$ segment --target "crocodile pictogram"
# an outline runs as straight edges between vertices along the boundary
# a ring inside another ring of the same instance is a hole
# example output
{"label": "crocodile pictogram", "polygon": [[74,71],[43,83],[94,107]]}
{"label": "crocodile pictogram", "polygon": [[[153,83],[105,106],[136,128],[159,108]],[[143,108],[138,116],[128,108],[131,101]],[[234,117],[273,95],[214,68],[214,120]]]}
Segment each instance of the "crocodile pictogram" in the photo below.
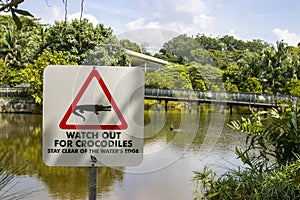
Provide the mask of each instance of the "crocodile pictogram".
{"label": "crocodile pictogram", "polygon": [[111,106],[106,106],[95,104],[90,104],[86,105],[78,105],[74,108],[72,112],[73,114],[78,116],[82,118],[84,122],[86,120],[83,114],[85,113],[83,112],[92,112],[96,114],[97,115],[98,115],[100,111],[111,111]]}

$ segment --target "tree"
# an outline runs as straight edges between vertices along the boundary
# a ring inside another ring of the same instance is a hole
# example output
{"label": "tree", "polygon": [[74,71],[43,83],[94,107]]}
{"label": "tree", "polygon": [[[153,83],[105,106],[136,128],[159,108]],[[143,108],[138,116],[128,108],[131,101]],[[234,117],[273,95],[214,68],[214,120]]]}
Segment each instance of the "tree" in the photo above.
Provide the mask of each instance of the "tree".
{"label": "tree", "polygon": [[166,60],[173,63],[183,64],[187,61],[185,60],[184,59],[184,58],[180,56],[176,56],[173,52],[165,50],[166,49],[161,49],[160,52],[155,54],[154,57],[156,57],[161,59]]}
{"label": "tree", "polygon": [[238,85],[239,85],[242,79],[242,78],[240,75],[240,71],[241,71],[239,66],[231,64],[229,64],[223,71],[223,76],[222,74],[223,82],[223,86],[226,91],[233,92],[238,92],[239,90],[237,86]]}
{"label": "tree", "polygon": [[45,38],[46,36],[45,42],[41,49],[41,53],[44,49],[48,49],[52,50],[69,52],[69,59],[80,64],[85,60],[86,56],[90,54],[93,49],[104,41],[112,36],[112,28],[105,28],[103,24],[99,24],[94,27],[92,23],[90,23],[86,18],[81,21],[76,19],[71,22],[72,23],[66,22],[60,22],[56,21],[54,25],[49,27],[45,31]]}
{"label": "tree", "polygon": [[121,39],[120,42],[121,46],[126,49],[140,53],[141,53],[141,51],[139,45],[135,43],[130,41],[131,40],[125,39]]}
{"label": "tree", "polygon": [[76,65],[78,64],[74,62],[69,60],[69,55],[67,52],[49,51],[45,51],[39,56],[40,57],[31,64],[27,64],[25,68],[21,70],[22,80],[24,83],[28,83],[29,85],[29,92],[31,96],[35,99],[36,103],[40,104],[41,105],[42,104],[43,90],[43,72],[45,68],[49,65]]}
{"label": "tree", "polygon": [[0,72],[1,76],[0,81],[0,86],[9,85],[11,78],[11,72],[7,66],[5,64],[3,60],[0,60]]}
{"label": "tree", "polygon": [[223,70],[226,69],[229,65],[236,64],[236,60],[234,60],[232,52],[228,52],[217,50],[209,50],[209,52],[214,62],[216,67]]}
{"label": "tree", "polygon": [[194,50],[191,50],[190,55],[190,61],[196,62],[202,64],[200,65],[204,65],[208,64],[211,65],[215,65],[215,63],[212,58],[210,54],[207,50],[200,48],[198,48]]}
{"label": "tree", "polygon": [[167,67],[165,67],[153,72],[148,72],[146,73],[145,84],[146,87],[160,88],[177,89],[192,89],[191,81],[190,80],[186,70],[185,70],[184,66],[176,64],[172,64]]}
{"label": "tree", "polygon": [[10,16],[6,16],[0,15],[0,29],[2,33],[0,37],[0,58],[4,61],[7,66],[18,70],[24,67],[24,63],[31,62],[37,51],[39,47],[41,41],[41,37],[40,33],[43,27],[38,23],[37,24],[37,19],[32,18],[28,18],[22,17],[21,20],[23,25],[21,29],[17,29]]}
{"label": "tree", "polygon": [[259,53],[265,48],[267,48],[271,46],[272,45],[268,43],[263,41],[264,40],[257,39],[255,39],[251,41],[248,41],[246,46],[247,50],[251,51],[249,52],[254,52]]}
{"label": "tree", "polygon": [[241,58],[237,61],[237,65],[239,66],[239,70],[236,75],[236,76],[239,80],[239,83],[238,84],[243,87],[244,88],[240,88],[240,90],[245,91],[245,87],[248,87],[244,84],[243,83],[245,82],[250,78],[254,77],[258,79],[258,81],[263,82],[265,81],[265,78],[262,73],[263,73],[261,69],[260,68],[261,64],[259,54],[255,52],[247,52],[247,51],[242,54]]}
{"label": "tree", "polygon": [[[198,63],[192,62],[194,63],[190,63],[190,70],[192,66],[193,68],[194,66],[194,72],[193,74],[201,78],[200,80],[203,80],[207,89],[209,90],[218,91],[222,90],[222,70],[219,69],[210,65],[202,65]],[[190,78],[195,81],[192,82],[194,82],[200,78],[196,78],[192,77],[194,78]]]}
{"label": "tree", "polygon": [[222,37],[218,40],[223,44],[223,49],[221,50],[226,51],[242,50],[246,50],[247,46],[246,48],[246,43],[244,41],[236,39],[232,36],[226,35]]}
{"label": "tree", "polygon": [[262,86],[259,80],[255,77],[249,77],[245,82],[241,82],[240,87],[239,85],[240,91],[244,92],[260,94],[262,93]]}
{"label": "tree", "polygon": [[206,85],[205,84],[204,77],[203,79],[201,71],[196,67],[197,66],[192,65],[188,65],[187,64],[186,69],[188,73],[190,81],[191,79],[192,88],[195,90],[199,90],[206,91],[207,89]]}
{"label": "tree", "polygon": [[189,37],[185,34],[178,36],[169,41],[164,44],[162,50],[163,48],[164,52],[171,52],[177,57],[181,57],[183,60],[190,61],[190,54],[191,50],[193,50],[199,47],[199,45],[197,41],[191,37]]}
{"label": "tree", "polygon": [[31,18],[21,17],[20,19],[23,25],[21,29],[17,29],[17,28],[10,16],[0,15],[0,30],[2,33],[0,36],[0,59],[5,63],[1,69],[2,73],[2,79],[1,84],[5,85],[14,86],[23,82],[20,76],[20,70],[24,69],[26,63],[32,62],[40,46],[42,25],[37,22],[37,19]]}
{"label": "tree", "polygon": [[298,80],[293,78],[288,82],[287,87],[289,92],[287,93],[293,96],[300,96],[300,80]]}
{"label": "tree", "polygon": [[129,62],[129,58],[126,54],[125,50],[122,46],[122,45],[115,36],[110,36],[112,37],[108,38],[100,44],[92,51],[90,53],[83,62],[83,64],[94,65],[115,66],[128,66]]}
{"label": "tree", "polygon": [[203,35],[198,34],[195,39],[199,44],[200,47],[205,49],[206,50],[211,50],[216,51],[214,50],[222,51],[223,47],[223,44],[219,42],[219,40],[215,38],[209,37],[202,34]]}
{"label": "tree", "polygon": [[277,50],[274,48],[267,48],[262,51],[261,58],[261,64],[260,68],[262,73],[261,77],[262,75],[266,81],[263,82],[263,89],[266,91],[271,91],[274,93],[286,93],[286,87],[288,80],[292,78],[297,76],[296,72],[298,69],[298,62],[294,62],[293,59],[299,60],[296,54],[292,54],[291,47],[287,46],[287,44],[282,41],[279,42],[277,42]]}

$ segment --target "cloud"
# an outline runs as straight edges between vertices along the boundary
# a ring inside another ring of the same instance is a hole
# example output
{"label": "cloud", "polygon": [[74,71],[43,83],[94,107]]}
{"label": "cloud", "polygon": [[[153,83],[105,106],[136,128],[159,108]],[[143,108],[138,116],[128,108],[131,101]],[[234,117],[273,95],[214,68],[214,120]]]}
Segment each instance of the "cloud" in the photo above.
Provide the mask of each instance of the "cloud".
{"label": "cloud", "polygon": [[48,6],[43,8],[43,13],[41,15],[41,23],[50,24],[54,24],[55,21],[60,21],[64,19],[64,14],[65,12],[63,8],[59,6],[54,5],[52,6]]}
{"label": "cloud", "polygon": [[141,28],[143,28],[143,27],[145,20],[144,18],[140,18],[136,19],[130,22],[125,25],[128,31],[129,30],[133,30]]}
{"label": "cloud", "polygon": [[[88,19],[89,23],[90,21],[95,27],[98,23],[98,21],[96,17],[90,14],[83,14],[82,18],[84,18]],[[80,12],[75,12],[77,13],[74,13],[70,15],[67,16],[67,19],[70,21],[76,19],[80,19]]]}
{"label": "cloud", "polygon": [[185,3],[184,3],[180,0],[181,1],[177,0],[178,1],[172,1],[173,4],[174,2],[177,11],[191,13],[201,13],[205,12],[205,7],[206,7],[204,2],[200,0],[190,0]]}
{"label": "cloud", "polygon": [[144,28],[160,28],[160,27],[159,23],[155,21],[151,21],[147,23],[146,22],[145,24],[146,20],[145,18],[139,18],[130,22],[125,25],[128,31],[129,30],[134,30]]}
{"label": "cloud", "polygon": [[203,0],[190,0],[184,4],[181,0],[151,0],[143,3],[148,3],[148,8],[152,9],[148,9],[147,13],[141,13],[140,17],[128,22],[126,25],[126,30],[132,30],[140,28],[159,28],[170,29],[178,32],[185,33],[193,35],[199,33],[206,33],[210,34],[213,29],[213,23],[214,19],[209,14],[209,10],[205,4]]}
{"label": "cloud", "polygon": [[171,25],[172,29],[175,29],[177,31],[189,34],[206,33],[211,33],[213,28],[213,19],[214,18],[209,15],[209,10],[203,0],[189,0],[188,2],[184,3],[180,0],[169,0],[169,5],[173,5],[173,9],[169,11],[171,15],[171,23],[165,25],[167,25],[167,26]]}
{"label": "cloud", "polygon": [[117,36],[120,39],[127,39],[140,45],[143,44],[147,43],[148,44],[147,51],[152,53],[157,52],[159,51],[165,42],[179,35],[180,35],[180,33],[170,30],[159,28],[140,28],[142,29],[137,29],[129,31],[122,33]]}
{"label": "cloud", "polygon": [[[55,21],[61,21],[65,20],[65,11],[63,7],[55,5],[51,5],[44,8],[43,13],[41,17],[41,23],[50,24],[54,24]],[[96,17],[90,14],[85,14],[84,12],[83,17],[89,20],[94,26],[98,24],[98,21]],[[68,22],[74,19],[79,19],[80,17],[80,12],[78,12],[71,14],[67,15]]]}
{"label": "cloud", "polygon": [[194,16],[193,19],[193,24],[197,26],[196,27],[200,29],[201,30],[211,30],[212,28],[212,19],[213,21],[212,17],[210,17],[204,14],[202,14],[200,15]]}
{"label": "cloud", "polygon": [[282,30],[282,29],[277,28],[273,30],[273,33],[277,36],[278,40],[282,40],[290,45],[297,46],[300,41],[300,35],[298,34],[289,32],[289,30],[287,29]]}
{"label": "cloud", "polygon": [[227,35],[232,36],[236,39],[242,40],[243,38],[238,34],[237,34],[235,30],[231,29]]}
{"label": "cloud", "polygon": [[[54,24],[55,21],[61,21],[65,19],[65,11],[63,7],[55,5],[51,5],[44,8],[42,9],[45,9],[44,12],[41,17],[41,23],[50,24]],[[95,27],[98,23],[98,21],[96,17],[90,14],[86,14],[84,13],[82,17],[88,19]],[[70,21],[74,19],[79,19],[80,17],[80,12],[78,12],[68,15],[67,16],[68,21]]]}

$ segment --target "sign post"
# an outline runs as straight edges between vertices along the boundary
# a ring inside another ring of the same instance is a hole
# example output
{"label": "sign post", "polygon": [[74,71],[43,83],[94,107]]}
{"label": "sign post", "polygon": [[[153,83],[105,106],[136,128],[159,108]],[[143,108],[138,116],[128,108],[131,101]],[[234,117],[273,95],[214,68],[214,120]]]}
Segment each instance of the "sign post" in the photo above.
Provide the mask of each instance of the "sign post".
{"label": "sign post", "polygon": [[[90,176],[96,178],[98,166],[132,166],[139,165],[142,161],[143,157],[144,95],[144,73],[141,68],[118,67],[82,66],[47,66],[44,72],[43,98],[43,159],[46,165],[51,166],[83,166],[90,167]],[[91,192],[97,190],[97,183],[94,179],[90,180]]]}
{"label": "sign post", "polygon": [[89,200],[96,200],[97,198],[97,194],[98,178],[98,168],[94,166],[94,165],[93,163],[91,167],[89,167]]}

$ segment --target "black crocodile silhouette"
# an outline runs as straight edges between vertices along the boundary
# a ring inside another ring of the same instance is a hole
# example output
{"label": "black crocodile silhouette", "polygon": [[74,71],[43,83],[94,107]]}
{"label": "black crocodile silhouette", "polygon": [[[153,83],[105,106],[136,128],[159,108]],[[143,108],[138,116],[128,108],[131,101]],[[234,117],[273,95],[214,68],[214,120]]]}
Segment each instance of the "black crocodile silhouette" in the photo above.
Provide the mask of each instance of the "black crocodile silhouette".
{"label": "black crocodile silhouette", "polygon": [[[72,112],[73,114],[78,116],[82,118],[84,122],[86,120],[84,116],[82,115],[84,112],[92,112],[96,114],[97,115],[98,115],[100,111],[111,111],[111,106],[106,106],[95,104],[90,104],[86,105],[79,105],[75,106],[75,107]],[[80,114],[81,112],[82,114]]]}

